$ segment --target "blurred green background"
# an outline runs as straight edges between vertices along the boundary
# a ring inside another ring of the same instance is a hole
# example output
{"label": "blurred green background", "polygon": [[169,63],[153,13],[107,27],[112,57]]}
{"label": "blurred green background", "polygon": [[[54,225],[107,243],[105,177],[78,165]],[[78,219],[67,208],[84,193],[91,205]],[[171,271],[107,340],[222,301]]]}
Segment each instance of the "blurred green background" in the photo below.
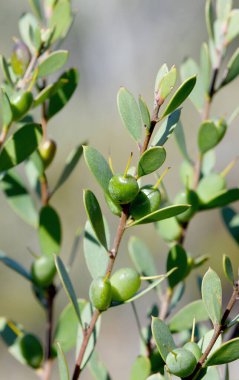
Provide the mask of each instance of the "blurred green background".
{"label": "blurred green background", "polygon": [[[81,76],[79,88],[68,106],[49,123],[49,136],[57,140],[58,150],[54,164],[48,171],[51,186],[55,183],[67,154],[77,143],[87,141],[106,156],[111,154],[115,171],[123,171],[130,152],[134,148],[133,142],[121,125],[116,106],[116,95],[120,86],[125,86],[136,95],[142,94],[148,103],[152,105],[154,82],[158,69],[165,61],[170,66],[175,63],[178,68],[185,56],[193,56],[197,61],[201,44],[207,38],[204,17],[204,1],[176,0],[132,0],[128,1],[114,0],[98,2],[91,0],[73,1],[73,7],[76,12],[75,23],[63,47],[70,50],[69,66],[77,66]],[[97,347],[101,357],[108,365],[110,372],[115,380],[128,379],[131,365],[139,352],[137,329],[131,308],[127,305],[109,311],[104,315],[101,334]],[[82,204],[82,188],[91,188],[102,201],[102,207],[109,221],[113,236],[117,223],[117,218],[110,215],[103,201],[100,188],[96,184],[82,160],[67,184],[54,197],[51,202],[62,218],[64,236],[62,257],[66,259],[71,247],[75,231],[79,226],[83,227],[86,217]],[[185,246],[193,255],[206,254],[211,255],[210,265],[222,276],[221,261],[223,253],[231,255],[236,271],[238,266],[238,249],[225,230],[218,211],[198,215],[190,227]],[[5,267],[0,266],[0,314],[22,323],[30,331],[37,331],[43,339],[45,318],[42,310],[35,300],[27,283]],[[19,219],[9,208],[2,194],[0,194],[1,214],[0,237],[0,249],[29,267],[32,260],[27,248],[39,254],[39,247],[36,233]],[[27,0],[2,0],[0,7],[0,52],[7,57],[11,54],[12,36],[18,36],[18,20],[20,15],[29,9]],[[37,378],[32,371],[19,365],[6,351],[0,341],[0,379],[24,380]],[[159,237],[152,226],[134,228],[131,232],[143,238],[151,249],[158,264],[159,273],[164,272],[167,247]],[[217,149],[217,170],[222,170],[238,153],[238,120],[230,128],[223,142]],[[172,198],[180,188],[178,170],[181,159],[175,143],[172,138],[166,147],[168,153],[166,165],[172,167],[166,178],[165,183]],[[215,116],[227,116],[238,104],[238,79],[223,91],[215,100],[212,111]],[[188,141],[188,149],[192,156],[196,156],[196,132],[200,121],[189,100],[183,107],[182,119]],[[80,297],[88,297],[88,289],[90,278],[84,262],[82,249],[81,247],[72,272],[75,286]],[[192,275],[188,281],[188,287],[182,303],[200,296],[197,287],[196,275]],[[117,267],[131,265],[127,251],[128,233],[125,238],[120,250]],[[137,306],[142,322],[145,322],[145,314],[153,299],[152,295],[137,302]],[[228,177],[228,186],[238,186],[238,164]],[[62,292],[57,299],[55,314],[59,313],[66,304],[66,297]],[[224,281],[224,294],[226,302],[230,289]],[[81,378],[86,380],[92,378],[86,371]],[[74,353],[68,356],[69,362],[73,365]],[[56,369],[54,379],[59,379]],[[206,266],[197,273],[202,273]]]}

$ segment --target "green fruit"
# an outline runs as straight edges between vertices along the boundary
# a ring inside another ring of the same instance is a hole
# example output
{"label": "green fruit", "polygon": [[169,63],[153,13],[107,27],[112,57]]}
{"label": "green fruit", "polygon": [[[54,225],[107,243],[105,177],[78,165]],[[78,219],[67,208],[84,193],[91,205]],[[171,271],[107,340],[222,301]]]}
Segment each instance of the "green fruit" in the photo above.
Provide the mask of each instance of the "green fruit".
{"label": "green fruit", "polygon": [[16,40],[11,57],[11,66],[15,74],[21,76],[24,74],[27,68],[30,61],[30,53],[28,48],[22,41],[18,40]]}
{"label": "green fruit", "polygon": [[30,109],[33,102],[33,96],[31,92],[27,91],[25,92],[19,92],[12,98],[11,99],[11,104],[13,115],[13,119],[16,121],[21,119]]}
{"label": "green fruit", "polygon": [[189,221],[198,209],[199,205],[198,197],[196,193],[192,190],[188,190],[187,192],[182,192],[180,193],[175,197],[174,204],[190,204],[191,206],[188,210],[178,215],[177,218],[180,222],[184,223]]}
{"label": "green fruit", "polygon": [[202,352],[198,345],[194,342],[189,342],[187,343],[182,347],[190,351],[195,357],[197,361],[198,362],[202,355]]}
{"label": "green fruit", "polygon": [[19,348],[22,355],[26,361],[28,365],[34,368],[39,368],[42,362],[43,358],[43,351],[42,346],[38,338],[35,336],[31,334],[26,334],[21,337],[20,336],[19,344]]}
{"label": "green fruit", "polygon": [[156,189],[151,186],[146,186],[142,188],[141,188],[135,199],[133,201],[130,207],[130,213],[134,219],[139,219],[146,215],[147,215],[155,211],[159,208],[161,201],[161,195],[160,191],[156,188]]}
{"label": "green fruit", "polygon": [[46,256],[44,255],[39,258],[33,263],[31,271],[32,276],[33,280],[38,286],[43,287],[47,287],[52,284],[52,282],[56,273],[56,269],[54,260],[53,256]]}
{"label": "green fruit", "polygon": [[219,193],[223,190],[227,189],[226,188],[226,183],[225,178],[220,175],[221,174],[214,173],[202,178],[199,183],[197,190],[197,193],[199,198],[202,203],[207,203]]}
{"label": "green fruit", "polygon": [[180,377],[185,377],[191,375],[195,368],[197,363],[197,361],[194,355],[188,350],[184,348],[177,348],[168,354],[166,360],[166,364],[168,368],[170,373]]}
{"label": "green fruit", "polygon": [[106,193],[103,195],[105,195],[105,199],[109,208],[113,214],[119,216],[120,218],[122,211],[122,209],[120,205],[113,202],[113,201],[110,196]]}
{"label": "green fruit", "polygon": [[40,156],[43,162],[45,170],[49,165],[50,165],[54,158],[56,152],[56,148],[57,148],[56,144],[53,140],[49,139],[44,141],[40,144],[40,145],[38,149]]}
{"label": "green fruit", "polygon": [[123,302],[127,300],[133,296],[138,290],[140,288],[141,282],[140,276],[137,271],[131,268],[123,268],[115,272],[111,278],[112,294],[112,300],[115,301],[119,302]]}
{"label": "green fruit", "polygon": [[115,175],[110,179],[109,184],[109,188],[108,186],[109,193],[113,201],[119,204],[127,204],[133,201],[137,195],[139,191],[139,187],[136,179],[132,176],[127,174],[128,175]]}
{"label": "green fruit", "polygon": [[111,287],[111,282],[103,277],[98,277],[92,281],[89,291],[90,298],[92,303],[95,308],[101,311],[104,311],[108,309],[110,305],[111,301],[112,288]]}

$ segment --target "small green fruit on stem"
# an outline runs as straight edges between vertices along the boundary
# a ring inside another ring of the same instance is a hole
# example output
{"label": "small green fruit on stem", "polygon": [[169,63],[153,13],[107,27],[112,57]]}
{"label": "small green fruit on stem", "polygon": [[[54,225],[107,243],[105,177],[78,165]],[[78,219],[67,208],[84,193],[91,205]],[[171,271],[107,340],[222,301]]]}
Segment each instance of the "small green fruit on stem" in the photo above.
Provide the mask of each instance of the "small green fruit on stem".
{"label": "small green fruit on stem", "polygon": [[127,174],[125,175],[117,174],[119,175],[115,175],[110,179],[109,184],[109,188],[108,186],[109,193],[113,201],[119,204],[127,204],[133,201],[137,195],[139,191],[139,187],[136,178],[131,175]]}
{"label": "small green fruit on stem", "polygon": [[108,278],[102,277],[98,277],[92,281],[89,292],[90,296],[90,299],[93,305],[96,309],[100,311],[104,311],[108,309],[110,305],[112,292],[111,284]]}
{"label": "small green fruit on stem", "polygon": [[38,149],[40,156],[44,165],[45,170],[49,165],[50,165],[53,160],[54,159],[57,147],[55,142],[49,138],[41,143]]}
{"label": "small green fruit on stem", "polygon": [[52,255],[50,256],[45,256],[45,255],[38,258],[37,258],[35,262],[32,265],[31,272],[34,283],[39,286],[45,288],[51,285],[53,280],[56,273],[56,269],[54,259]]}
{"label": "small green fruit on stem", "polygon": [[11,99],[11,106],[13,114],[13,118],[15,122],[16,121],[20,120],[23,116],[25,116],[30,109],[32,105],[33,101],[33,96],[31,92],[27,91],[24,92],[20,91],[19,90]]}
{"label": "small green fruit on stem", "polygon": [[161,194],[159,190],[150,185],[147,185],[140,189],[140,190],[136,197],[130,206],[130,215],[135,219],[139,219],[146,215],[147,215],[155,211],[159,208],[161,201]]}
{"label": "small green fruit on stem", "polygon": [[132,297],[139,289],[141,284],[141,281],[140,276],[138,272],[131,268],[123,268],[115,272],[111,278],[112,294],[112,301],[122,302],[126,301]]}
{"label": "small green fruit on stem", "polygon": [[197,361],[194,355],[188,350],[184,348],[176,348],[171,352],[167,355],[166,362],[166,364],[168,368],[170,373],[180,377],[185,377],[191,375],[194,370],[196,366],[197,362]]}

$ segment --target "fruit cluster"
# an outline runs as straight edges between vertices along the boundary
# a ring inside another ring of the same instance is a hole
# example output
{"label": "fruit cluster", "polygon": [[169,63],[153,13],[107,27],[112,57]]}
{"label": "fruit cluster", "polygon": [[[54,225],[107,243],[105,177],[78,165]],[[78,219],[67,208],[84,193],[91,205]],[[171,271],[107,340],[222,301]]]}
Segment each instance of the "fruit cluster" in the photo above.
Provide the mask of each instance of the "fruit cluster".
{"label": "fruit cluster", "polygon": [[111,278],[105,277],[98,277],[92,281],[89,292],[91,301],[94,307],[100,311],[104,311],[108,309],[112,301],[115,302],[124,302],[131,298],[139,289],[141,284],[141,279],[139,274],[134,269],[130,268],[122,268],[115,272]]}

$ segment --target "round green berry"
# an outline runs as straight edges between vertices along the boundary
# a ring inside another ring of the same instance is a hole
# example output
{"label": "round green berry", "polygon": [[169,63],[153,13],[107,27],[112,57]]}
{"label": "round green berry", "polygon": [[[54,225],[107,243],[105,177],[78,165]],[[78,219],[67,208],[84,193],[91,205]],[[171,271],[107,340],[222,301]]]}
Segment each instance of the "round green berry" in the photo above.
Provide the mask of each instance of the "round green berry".
{"label": "round green berry", "polygon": [[108,309],[110,305],[111,301],[112,288],[111,287],[111,282],[107,279],[103,277],[98,277],[92,281],[89,291],[90,299],[92,303],[95,308],[101,311],[104,311]]}
{"label": "round green berry", "polygon": [[174,201],[174,204],[190,204],[191,206],[189,209],[182,213],[177,216],[177,218],[180,222],[184,223],[189,221],[198,209],[199,205],[198,197],[196,193],[192,190],[187,190],[189,191],[178,193]]}
{"label": "round green berry", "polygon": [[202,352],[198,345],[194,342],[188,342],[182,347],[190,351],[195,357],[198,362],[202,355]]}
{"label": "round green berry", "polygon": [[49,165],[50,165],[54,158],[56,151],[56,144],[53,140],[49,139],[44,141],[40,144],[40,145],[38,149],[40,156],[43,162],[45,170]]}
{"label": "round green berry", "polygon": [[46,256],[44,255],[37,259],[36,260],[33,264],[31,270],[32,277],[35,284],[41,287],[47,287],[51,285],[53,280],[56,273],[56,269],[54,260],[53,256]]}
{"label": "round green berry", "polygon": [[131,216],[135,219],[139,219],[146,215],[147,215],[155,211],[159,208],[161,201],[161,195],[160,191],[156,188],[156,190],[153,186],[148,186],[142,187],[136,197],[133,201],[130,207],[130,212]]}
{"label": "round green berry", "polygon": [[33,97],[32,93],[28,91],[24,92],[21,92],[21,91],[17,93],[11,99],[11,106],[13,114],[13,119],[16,121],[20,120],[30,109],[33,102]]}
{"label": "round green berry", "polygon": [[28,365],[32,367],[33,368],[39,368],[42,362],[43,358],[43,349],[41,344],[38,338],[35,336],[31,334],[26,334],[22,336],[21,336],[19,340],[19,349],[22,355],[26,361]]}
{"label": "round green berry", "polygon": [[111,197],[114,202],[120,204],[127,204],[133,201],[137,195],[139,191],[139,187],[136,178],[128,174],[126,175],[115,175],[110,179],[109,184],[108,190]]}
{"label": "round green berry", "polygon": [[196,366],[197,362],[197,361],[194,355],[188,350],[184,348],[176,348],[171,352],[167,355],[166,362],[166,364],[168,368],[170,373],[180,377],[185,377],[191,375],[194,370]]}
{"label": "round green berry", "polygon": [[123,268],[115,272],[111,278],[112,294],[112,300],[115,301],[119,302],[123,302],[129,299],[130,298],[139,290],[141,283],[140,274],[139,276],[138,272],[131,268]]}

